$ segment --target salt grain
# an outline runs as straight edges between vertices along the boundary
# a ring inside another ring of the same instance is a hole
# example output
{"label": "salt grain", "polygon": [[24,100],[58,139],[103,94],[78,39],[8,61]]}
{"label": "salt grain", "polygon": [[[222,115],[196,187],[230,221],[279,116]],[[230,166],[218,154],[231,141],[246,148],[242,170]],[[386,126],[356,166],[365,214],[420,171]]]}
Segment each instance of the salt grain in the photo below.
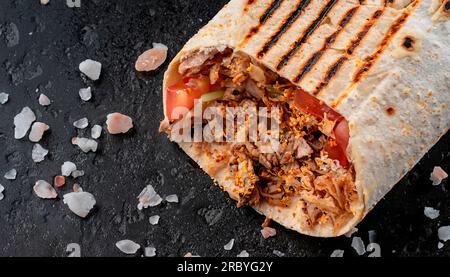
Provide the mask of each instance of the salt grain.
{"label": "salt grain", "polygon": [[353,237],[352,244],[350,245],[354,248],[358,255],[360,255],[360,256],[366,253],[365,247],[364,243],[360,237]]}
{"label": "salt grain", "polygon": [[283,257],[286,255],[284,253],[278,250],[273,250],[273,254],[279,257]]}
{"label": "salt grain", "polygon": [[63,197],[63,202],[68,205],[69,209],[74,213],[79,216],[83,218],[85,218],[96,204],[96,201],[94,197],[91,193],[85,192],[81,191],[83,192],[74,192],[66,194]]}
{"label": "salt grain", "polygon": [[233,250],[232,249],[234,246],[235,239],[231,239],[225,246],[224,244],[224,249],[227,251]]}
{"label": "salt grain", "polygon": [[331,257],[343,257],[344,253],[344,250],[337,249],[335,250],[334,250],[330,256]]}
{"label": "salt grain", "polygon": [[431,173],[430,180],[434,183],[431,183],[435,186],[440,185],[442,181],[448,177],[448,175],[441,167],[437,166],[438,167],[434,167],[433,172]]}
{"label": "salt grain", "polygon": [[133,122],[131,118],[131,117],[124,115],[120,113],[112,113],[107,115],[107,120],[106,122],[108,131],[110,134],[114,134],[127,133],[132,127],[133,129]]}
{"label": "salt grain", "polygon": [[149,217],[149,221],[151,225],[157,225],[159,223],[160,217],[159,215],[156,215]]}
{"label": "salt grain", "polygon": [[2,104],[2,105],[7,103],[9,99],[9,94],[3,92],[1,93],[0,94],[0,104]]}
{"label": "salt grain", "polygon": [[50,129],[50,128],[47,124],[40,122],[35,122],[32,126],[29,136],[29,140],[32,142],[38,142],[42,139],[44,132]]}
{"label": "salt grain", "polygon": [[91,137],[94,139],[98,139],[101,135],[102,131],[102,127],[99,125],[94,125],[91,130]]}
{"label": "salt grain", "polygon": [[39,100],[38,100],[40,105],[43,106],[49,106],[51,103],[50,99],[44,94],[40,94]]}
{"label": "salt grain", "polygon": [[80,98],[84,101],[88,101],[92,98],[92,94],[91,87],[87,87],[89,88],[83,88],[79,90],[79,94]]}
{"label": "salt grain", "polygon": [[437,249],[442,249],[444,246],[445,245],[441,242],[439,242],[437,247],[439,248]]}
{"label": "salt grain", "polygon": [[87,118],[82,118],[78,120],[73,123],[73,126],[79,129],[85,129],[89,124],[89,122]]}
{"label": "salt grain", "polygon": [[155,70],[163,64],[167,58],[168,47],[163,44],[159,43],[153,43],[153,48],[146,51],[139,56],[135,64],[135,69],[138,71],[151,71]]}
{"label": "salt grain", "polygon": [[0,183],[0,201],[4,199],[4,195],[3,192],[5,189]]}
{"label": "salt grain", "polygon": [[96,152],[98,148],[98,143],[94,140],[86,138],[77,138],[77,137],[72,139],[72,143],[73,145],[77,145],[84,153],[87,153],[91,151],[94,152]]}
{"label": "salt grain", "polygon": [[55,176],[54,181],[55,186],[58,188],[60,188],[64,186],[66,181],[65,176],[57,175],[59,176]]}
{"label": "salt grain", "polygon": [[101,72],[102,64],[96,61],[89,59],[86,60],[80,63],[79,68],[79,70],[92,80],[95,81],[99,79]]}
{"label": "salt grain", "polygon": [[33,189],[35,193],[39,198],[48,199],[53,199],[57,197],[58,195],[55,189],[47,182],[43,180],[38,180],[33,188]]}
{"label": "salt grain", "polygon": [[82,170],[76,170],[72,172],[71,176],[76,179],[76,178],[81,177],[85,175],[85,172]]}
{"label": "salt grain", "polygon": [[268,227],[264,227],[261,231],[261,233],[264,239],[268,239],[268,238],[276,236],[277,232],[274,228]]}
{"label": "salt grain", "polygon": [[156,255],[156,248],[152,247],[146,247],[144,253],[145,257],[155,257]]}
{"label": "salt grain", "polygon": [[49,152],[48,150],[44,148],[39,144],[35,144],[33,147],[32,152],[32,160],[36,163],[42,162],[45,158]]}
{"label": "salt grain", "polygon": [[435,219],[439,217],[440,213],[440,211],[435,209],[431,207],[425,207],[424,210],[424,215],[429,218],[431,219]]}
{"label": "salt grain", "polygon": [[140,245],[130,240],[123,240],[116,243],[116,247],[122,252],[126,254],[134,254],[140,249]]}
{"label": "salt grain", "polygon": [[249,253],[245,250],[241,251],[237,256],[238,257],[249,257]]}
{"label": "salt grain", "polygon": [[144,208],[153,207],[158,205],[162,202],[162,198],[157,194],[152,185],[148,185],[147,187],[143,189],[143,190],[137,198],[139,199],[138,209],[141,210]]}
{"label": "salt grain", "polygon": [[168,202],[171,203],[178,203],[179,201],[178,196],[175,194],[171,194],[173,195],[169,195],[164,199]]}
{"label": "salt grain", "polygon": [[78,168],[76,166],[73,162],[67,161],[66,162],[65,161],[61,167],[61,171],[62,175],[67,177],[71,175],[73,171],[74,171]]}
{"label": "salt grain", "polygon": [[17,176],[17,172],[16,169],[13,169],[9,170],[9,171],[5,173],[4,178],[8,180],[15,180]]}
{"label": "salt grain", "polygon": [[445,242],[449,240],[450,240],[450,226],[443,226],[438,229],[438,235],[439,239]]}
{"label": "salt grain", "polygon": [[21,112],[14,117],[15,133],[15,139],[22,139],[26,134],[30,128],[32,123],[36,120],[36,117],[33,111],[28,107],[24,107]]}
{"label": "salt grain", "polygon": [[40,3],[43,5],[47,5],[48,4],[50,0],[40,0]]}

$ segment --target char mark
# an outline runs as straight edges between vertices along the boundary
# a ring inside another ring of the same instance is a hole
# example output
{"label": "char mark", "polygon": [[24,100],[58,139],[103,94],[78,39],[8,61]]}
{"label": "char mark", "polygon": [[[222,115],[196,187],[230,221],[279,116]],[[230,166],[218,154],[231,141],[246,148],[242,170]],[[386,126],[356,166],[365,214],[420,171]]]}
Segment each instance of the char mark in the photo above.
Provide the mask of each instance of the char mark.
{"label": "char mark", "polygon": [[247,2],[245,6],[244,11],[247,12],[251,6],[255,3],[256,0],[247,0]]}
{"label": "char mark", "polygon": [[310,25],[298,40],[291,46],[291,50],[286,54],[282,57],[280,61],[276,67],[277,70],[281,70],[286,64],[297,52],[299,50],[300,46],[304,44],[307,40],[314,32],[331,10],[338,1],[339,0],[330,0],[324,8],[319,15]]}
{"label": "char mark", "polygon": [[340,69],[349,58],[346,56],[342,56],[329,68],[325,76],[325,77],[317,87],[316,85],[316,89],[313,93],[316,97],[322,90],[322,89],[326,87],[332,79],[338,72]]}
{"label": "char mark", "polygon": [[270,49],[273,46],[298,18],[309,4],[312,0],[302,0],[297,6],[297,8],[292,12],[284,23],[276,33],[272,35],[268,41],[257,54],[257,58],[262,58]]}
{"label": "char mark", "polygon": [[333,45],[337,38],[339,34],[343,31],[346,26],[351,20],[356,13],[359,8],[359,6],[353,8],[346,12],[346,13],[339,23],[339,27],[337,31],[336,31],[325,39],[325,41],[320,50],[319,50],[313,54],[300,70],[300,72],[293,81],[296,83],[303,79],[304,76],[313,68],[323,55],[328,48]]}
{"label": "char mark", "polygon": [[355,49],[359,46],[361,42],[366,36],[370,30],[375,24],[377,20],[381,17],[384,11],[385,10],[377,10],[372,16],[372,18],[365,24],[363,28],[357,35],[356,39],[353,40],[351,44],[347,49],[347,54],[352,55]]}

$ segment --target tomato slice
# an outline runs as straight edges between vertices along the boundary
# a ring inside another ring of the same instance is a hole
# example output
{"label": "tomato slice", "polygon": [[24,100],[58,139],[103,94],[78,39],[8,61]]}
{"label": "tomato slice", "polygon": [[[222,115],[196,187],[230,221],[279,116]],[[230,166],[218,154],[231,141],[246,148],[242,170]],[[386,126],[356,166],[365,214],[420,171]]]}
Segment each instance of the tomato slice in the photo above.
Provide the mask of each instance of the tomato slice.
{"label": "tomato slice", "polygon": [[203,94],[208,92],[212,89],[208,77],[201,75],[198,76],[190,77],[186,77],[181,80],[176,85],[171,86],[167,89],[166,98],[166,106],[167,116],[171,122],[178,119],[185,114],[194,107],[194,100],[200,98]]}
{"label": "tomato slice", "polygon": [[294,102],[295,106],[305,113],[313,115],[319,118],[324,118],[325,112],[327,115],[327,119],[334,121],[338,121],[344,118],[343,116],[336,112],[324,103],[318,99],[301,89],[298,89],[294,96]]}

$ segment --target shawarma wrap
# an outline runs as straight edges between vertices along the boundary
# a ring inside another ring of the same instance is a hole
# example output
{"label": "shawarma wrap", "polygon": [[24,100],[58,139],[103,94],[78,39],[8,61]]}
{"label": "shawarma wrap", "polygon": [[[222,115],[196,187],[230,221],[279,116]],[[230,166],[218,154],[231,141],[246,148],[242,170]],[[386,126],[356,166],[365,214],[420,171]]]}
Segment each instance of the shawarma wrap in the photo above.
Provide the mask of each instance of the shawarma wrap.
{"label": "shawarma wrap", "polygon": [[[160,129],[170,134],[175,125],[192,113],[195,99],[203,99],[203,107],[214,107],[224,110],[228,107],[279,109],[280,113],[274,120],[280,125],[279,147],[271,153],[262,152],[263,142],[178,142],[181,148],[207,172],[217,184],[241,205],[247,205],[286,227],[311,236],[326,237],[339,236],[352,230],[365,216],[450,128],[450,77],[450,0],[425,1],[415,0],[384,1],[380,0],[231,0],[217,15],[189,41],[170,64],[164,78],[164,118]],[[247,121],[242,126],[238,126],[232,131],[238,133],[247,125]]]}

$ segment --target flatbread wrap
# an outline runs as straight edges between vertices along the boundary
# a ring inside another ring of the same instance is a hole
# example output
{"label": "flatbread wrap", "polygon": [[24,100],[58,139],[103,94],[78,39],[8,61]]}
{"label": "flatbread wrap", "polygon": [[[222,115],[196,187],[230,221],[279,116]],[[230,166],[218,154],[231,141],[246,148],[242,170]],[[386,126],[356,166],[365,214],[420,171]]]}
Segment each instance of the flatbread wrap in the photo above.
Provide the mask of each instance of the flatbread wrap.
{"label": "flatbread wrap", "polygon": [[[247,205],[284,226],[310,236],[325,237],[339,236],[352,230],[367,214],[450,128],[450,77],[450,1],[390,0],[231,0],[218,14],[187,43],[170,64],[165,76],[163,89],[164,119],[160,126],[217,184],[242,206]],[[173,129],[179,133],[179,125],[209,127],[207,119],[195,120],[195,106],[200,105],[200,115],[211,107],[219,113],[212,121],[231,123],[232,128],[210,129],[210,136],[224,140],[176,140]],[[251,137],[245,132],[252,124],[253,117],[246,114],[238,121],[240,111],[265,110],[269,115],[270,127],[256,134],[256,140],[235,141],[231,139],[244,132],[243,138]],[[230,108],[238,113],[230,115]]]}

